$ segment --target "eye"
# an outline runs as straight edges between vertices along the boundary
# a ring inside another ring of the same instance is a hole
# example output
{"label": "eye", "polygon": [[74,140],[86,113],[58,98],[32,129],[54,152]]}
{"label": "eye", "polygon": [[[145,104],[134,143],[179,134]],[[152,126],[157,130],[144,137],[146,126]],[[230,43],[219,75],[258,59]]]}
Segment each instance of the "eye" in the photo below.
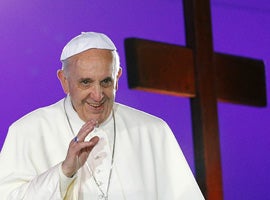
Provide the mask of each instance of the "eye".
{"label": "eye", "polygon": [[88,84],[89,82],[89,80],[84,80],[80,83],[84,84]]}
{"label": "eye", "polygon": [[113,81],[111,77],[109,77],[101,81],[101,86],[107,88],[105,87],[110,87],[113,83]]}
{"label": "eye", "polygon": [[91,80],[89,79],[81,79],[83,80],[79,80],[81,81],[79,82],[81,87],[85,87],[83,88],[88,87],[89,87],[91,83]]}

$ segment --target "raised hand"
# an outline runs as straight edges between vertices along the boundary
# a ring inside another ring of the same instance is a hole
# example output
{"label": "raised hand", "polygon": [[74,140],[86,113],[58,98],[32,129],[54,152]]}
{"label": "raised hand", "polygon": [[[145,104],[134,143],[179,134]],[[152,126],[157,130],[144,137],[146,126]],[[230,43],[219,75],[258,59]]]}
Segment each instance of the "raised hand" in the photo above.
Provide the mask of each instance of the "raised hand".
{"label": "raised hand", "polygon": [[90,153],[94,146],[98,143],[99,139],[100,138],[96,136],[90,139],[92,140],[88,141],[84,141],[88,134],[92,133],[91,132],[97,124],[97,122],[90,120],[90,121],[85,123],[80,130],[77,136],[70,142],[69,147],[66,158],[65,159],[62,164],[62,169],[64,174],[68,177],[72,177],[77,171],[79,169],[84,165]]}

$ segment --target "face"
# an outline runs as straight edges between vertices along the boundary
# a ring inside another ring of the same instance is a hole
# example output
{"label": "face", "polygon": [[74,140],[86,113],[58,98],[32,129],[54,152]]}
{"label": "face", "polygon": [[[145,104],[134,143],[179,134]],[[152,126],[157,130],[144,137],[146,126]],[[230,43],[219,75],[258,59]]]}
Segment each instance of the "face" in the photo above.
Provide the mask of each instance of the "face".
{"label": "face", "polygon": [[115,74],[114,70],[115,60],[112,51],[108,50],[94,49],[90,49],[74,56],[66,60],[64,64],[64,70],[58,70],[58,77],[60,81],[65,92],[70,95],[71,100],[73,107],[83,121],[95,120],[101,123],[107,119],[111,112],[115,99],[115,95],[118,85],[118,80],[121,75],[121,68]]}

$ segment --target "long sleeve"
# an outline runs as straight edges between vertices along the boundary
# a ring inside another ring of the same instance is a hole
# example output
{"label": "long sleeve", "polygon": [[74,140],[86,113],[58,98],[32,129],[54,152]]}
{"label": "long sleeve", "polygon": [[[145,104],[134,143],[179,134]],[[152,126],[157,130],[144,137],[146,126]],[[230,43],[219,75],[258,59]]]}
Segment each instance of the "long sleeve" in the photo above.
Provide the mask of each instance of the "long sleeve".
{"label": "long sleeve", "polygon": [[[159,177],[158,183],[162,183],[159,186],[159,191],[163,191],[160,194],[160,199],[167,199],[168,196],[170,196],[170,199],[175,199],[188,200],[192,199],[197,200],[205,200],[200,190],[185,158],[182,151],[177,142],[173,134],[167,124],[164,124],[165,131],[163,132],[165,133],[161,143],[162,145],[158,151],[161,159],[159,163],[156,167],[157,178]],[[159,174],[164,174],[160,177]]]}
{"label": "long sleeve", "polygon": [[[116,114],[118,121],[118,135],[118,144],[121,148],[117,149],[116,153],[117,169],[119,179],[122,183],[125,196],[135,200],[140,199],[149,200],[147,199],[164,200],[205,200],[192,173],[177,141],[167,123],[160,119],[140,112],[134,112],[134,110],[127,108],[123,112],[119,106]],[[121,112],[121,116],[117,114]],[[125,152],[121,150],[125,148]]]}
{"label": "long sleeve", "polygon": [[[34,177],[21,177],[14,175],[13,177],[12,175],[6,178],[3,183],[3,187],[1,186],[1,193],[4,197],[4,199],[11,200],[18,200],[22,199],[25,200],[40,199],[44,200],[48,199],[53,200],[58,200],[62,199],[60,191],[59,181],[58,174],[58,166],[55,166],[42,174]],[[10,191],[12,187],[13,191]],[[6,188],[5,185],[9,187]],[[9,191],[11,192],[9,194],[8,191]]]}
{"label": "long sleeve", "polygon": [[[13,124],[12,124],[9,130],[3,147],[0,156],[0,189],[1,199],[6,200],[31,200],[35,199],[50,200],[58,200],[63,199],[69,186],[73,180],[63,176],[61,176],[60,170],[61,164],[65,157],[67,151],[69,138],[60,133],[66,133],[66,130],[62,128],[55,128],[51,121],[52,121],[59,125],[59,124],[63,123],[60,117],[54,113],[45,118],[43,116],[44,109],[24,117]],[[53,120],[48,120],[52,118]]]}
{"label": "long sleeve", "polygon": [[[31,200],[35,199],[50,200],[56,200],[61,199],[59,171],[59,164],[49,168],[41,173],[37,166],[37,162],[43,162],[41,156],[40,160],[35,161],[31,159],[31,155],[35,154],[35,152],[29,152],[27,145],[32,145],[29,143],[24,143],[20,137],[18,137],[16,133],[11,130],[9,132],[2,150],[0,157],[1,168],[0,173],[0,189],[1,199],[8,200]],[[25,149],[20,147],[25,144]]]}

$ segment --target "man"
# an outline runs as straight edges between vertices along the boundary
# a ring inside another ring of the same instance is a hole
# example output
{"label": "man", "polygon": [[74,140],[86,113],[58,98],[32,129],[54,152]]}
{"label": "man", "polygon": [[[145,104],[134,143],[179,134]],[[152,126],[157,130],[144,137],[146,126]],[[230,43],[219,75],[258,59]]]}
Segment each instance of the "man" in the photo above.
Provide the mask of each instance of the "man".
{"label": "man", "polygon": [[67,96],[58,102],[50,106],[38,109],[21,118],[10,127],[0,158],[0,193],[2,199],[31,200],[35,199],[42,200],[56,200],[60,199],[73,200],[94,200],[98,199],[115,200],[199,200],[204,199],[181,151],[168,125],[161,119],[115,102],[115,96],[121,72],[119,57],[114,44],[106,35],[100,33],[86,32],[72,39],[64,48],[61,55],[62,69],[57,71],[58,77]]}

